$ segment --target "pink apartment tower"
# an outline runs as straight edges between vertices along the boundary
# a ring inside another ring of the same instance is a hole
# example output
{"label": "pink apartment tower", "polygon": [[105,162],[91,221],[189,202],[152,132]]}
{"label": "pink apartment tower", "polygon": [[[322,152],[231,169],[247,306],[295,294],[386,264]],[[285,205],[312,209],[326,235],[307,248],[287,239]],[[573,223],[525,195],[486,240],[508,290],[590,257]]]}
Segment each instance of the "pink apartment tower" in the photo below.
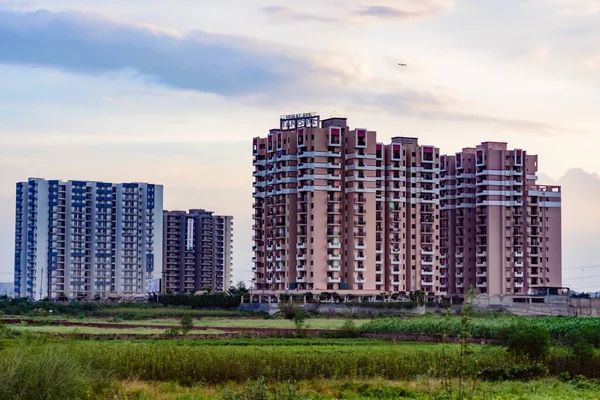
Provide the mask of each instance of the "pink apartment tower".
{"label": "pink apartment tower", "polygon": [[473,286],[477,293],[493,296],[512,294],[526,294],[532,287],[561,287],[561,187],[536,185],[538,166],[538,157],[520,149],[509,150],[506,143],[494,142],[485,142],[474,148],[466,148],[453,156],[441,156],[441,231],[441,286],[449,294],[464,294]]}
{"label": "pink apartment tower", "polygon": [[520,150],[508,150],[505,143],[487,142],[451,156],[441,155],[435,146],[419,145],[416,138],[395,137],[389,144],[378,143],[375,130],[349,128],[346,118],[322,119],[314,113],[281,116],[279,129],[272,129],[265,138],[253,138],[254,192],[254,274],[253,285],[256,290],[275,293],[292,290],[318,292],[331,291],[375,294],[421,290],[433,294],[464,295],[472,286],[479,294],[498,295],[524,293],[534,287],[557,287],[561,285],[561,208],[560,187],[536,185],[537,157]]}
{"label": "pink apartment tower", "polygon": [[393,138],[390,144],[377,143],[376,132],[366,129],[356,129],[348,127],[346,118],[331,118],[323,120],[315,113],[281,116],[279,129],[272,129],[265,138],[253,138],[254,192],[254,274],[253,287],[266,292],[296,291],[345,291],[378,294],[384,292],[408,292],[418,290],[442,295],[448,289],[442,285],[440,230],[440,152],[433,146],[421,146],[415,138]]}

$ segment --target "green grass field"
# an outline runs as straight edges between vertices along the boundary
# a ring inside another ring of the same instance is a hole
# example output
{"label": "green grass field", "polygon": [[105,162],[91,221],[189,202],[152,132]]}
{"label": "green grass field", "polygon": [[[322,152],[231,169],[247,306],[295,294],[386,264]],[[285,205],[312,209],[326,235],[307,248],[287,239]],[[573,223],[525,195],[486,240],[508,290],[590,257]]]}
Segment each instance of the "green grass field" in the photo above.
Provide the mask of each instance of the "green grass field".
{"label": "green grass field", "polygon": [[[17,325],[10,327],[19,332],[35,333],[42,334],[88,334],[92,335],[109,334],[128,334],[151,335],[165,334],[165,329],[139,328],[126,328],[122,329],[118,328],[99,328],[83,326],[79,327],[69,326],[54,326],[50,325],[46,326],[32,326]],[[196,336],[207,335],[222,334],[225,332],[213,329],[206,330],[190,331],[189,335],[198,335]]]}
{"label": "green grass field", "polygon": [[[202,318],[200,319],[194,319],[194,326],[198,327],[217,328],[221,327],[226,328],[263,328],[292,329],[296,327],[291,321],[283,319],[240,318]],[[130,321],[115,320],[114,318],[75,318],[53,317],[47,317],[43,318],[23,318],[26,319],[35,319],[44,321],[59,320],[66,320],[76,323],[105,323],[127,325],[154,325],[177,326],[181,323],[179,319],[149,319]],[[321,329],[328,330],[341,328],[347,320],[341,319],[307,318],[305,328],[314,329]],[[358,326],[371,320],[352,320]]]}
{"label": "green grass field", "polygon": [[[252,393],[255,397],[249,399],[278,400],[352,400],[385,399],[446,400],[450,397],[440,381],[423,378],[408,381],[389,381],[377,379],[354,381],[340,381],[320,380],[304,381],[291,384],[280,384],[270,383],[263,385],[259,383],[243,384],[228,384],[222,387],[201,385],[195,386],[183,386],[173,383],[164,383],[133,381],[122,382],[125,393],[144,396],[149,399],[176,400],[244,399],[243,394]],[[504,382],[494,383],[484,382],[476,386],[473,392],[473,399],[506,400],[588,400],[597,399],[600,388],[597,384],[584,382],[566,383],[551,379],[544,379],[525,382]],[[458,383],[453,381],[453,386],[457,387]]]}

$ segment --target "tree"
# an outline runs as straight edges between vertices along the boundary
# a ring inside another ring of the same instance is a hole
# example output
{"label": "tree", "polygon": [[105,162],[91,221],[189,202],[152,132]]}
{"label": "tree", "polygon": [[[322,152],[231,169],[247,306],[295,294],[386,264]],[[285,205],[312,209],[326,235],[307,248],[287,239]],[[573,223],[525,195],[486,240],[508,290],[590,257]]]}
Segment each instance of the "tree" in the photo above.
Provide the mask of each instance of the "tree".
{"label": "tree", "polygon": [[418,306],[425,306],[425,292],[418,290],[409,294],[409,297],[411,301],[418,304]]}
{"label": "tree", "polygon": [[181,328],[180,328],[183,335],[186,335],[194,328],[193,319],[190,315],[186,315],[182,317],[180,324],[181,324]]}
{"label": "tree", "polygon": [[296,306],[292,304],[286,303],[280,303],[280,309],[282,313],[284,318],[290,320],[295,324],[297,331],[303,328],[306,320],[308,316],[308,312],[302,307]]}
{"label": "tree", "polygon": [[229,291],[229,294],[233,296],[245,296],[249,294],[249,290],[246,286],[245,282],[243,281],[239,281],[236,285],[231,287]]}

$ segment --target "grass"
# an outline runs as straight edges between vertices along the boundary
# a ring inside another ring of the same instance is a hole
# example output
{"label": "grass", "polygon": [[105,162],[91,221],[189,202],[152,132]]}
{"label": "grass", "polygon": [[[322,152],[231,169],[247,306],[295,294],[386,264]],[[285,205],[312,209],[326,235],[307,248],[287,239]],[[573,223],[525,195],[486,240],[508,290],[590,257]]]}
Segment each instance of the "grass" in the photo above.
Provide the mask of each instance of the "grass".
{"label": "grass", "polygon": [[[335,399],[346,400],[387,399],[448,399],[440,381],[423,378],[409,381],[389,381],[378,379],[349,381],[312,380],[293,383],[253,382],[239,384],[231,383],[221,386],[207,385],[182,386],[175,383],[165,383],[134,381],[123,381],[124,393],[145,396],[149,399],[158,400],[194,400],[236,398],[245,398],[233,396],[246,394],[245,399],[256,399],[331,400]],[[597,399],[599,387],[593,383],[566,383],[551,379],[545,379],[526,382],[482,383],[476,387],[474,394],[475,399],[506,400],[576,400]],[[234,394],[226,397],[226,393]]]}
{"label": "grass", "polygon": [[[134,340],[86,341],[25,335],[20,339],[4,339],[5,347],[0,353],[0,399],[31,400],[56,398],[98,400],[112,399],[145,400],[153,399],[168,400],[218,399],[227,400],[378,399],[445,399],[440,379],[444,376],[457,377],[460,345],[396,343],[363,339],[255,338],[194,340],[190,338],[179,340]],[[564,383],[552,378],[530,382],[477,382],[475,399],[595,399],[600,388],[598,383],[580,378],[566,378]],[[498,369],[513,371],[538,365],[513,355],[500,346],[470,345],[476,371]],[[566,348],[555,348],[544,363],[555,374],[567,370],[575,376],[579,373],[571,353]],[[586,361],[590,376],[600,376],[600,357],[596,356]],[[513,379],[533,379],[545,376],[546,371],[537,374],[511,375]],[[67,395],[59,395],[63,389]]]}
{"label": "grass", "polygon": [[[502,334],[504,330],[516,324],[527,322],[547,328],[553,340],[561,342],[568,333],[579,329],[588,328],[600,334],[600,318],[552,317],[534,317],[530,318],[511,316],[501,316],[494,318],[474,318],[469,322],[471,335],[476,337],[495,338]],[[387,318],[377,319],[366,322],[361,327],[362,331],[373,332],[390,332],[414,334],[440,334],[459,335],[461,328],[460,317],[423,316],[418,318],[409,319]]]}
{"label": "grass", "polygon": [[[240,328],[259,329],[264,328],[287,329],[294,329],[295,325],[292,321],[281,319],[241,318],[202,318],[193,320],[195,327],[222,328]],[[128,324],[143,325],[153,325],[180,326],[180,319],[148,319],[132,321],[127,321],[104,318],[75,318],[53,317],[46,317],[44,318],[32,318],[35,320],[47,321],[58,320],[67,320],[71,322],[90,323],[104,323],[128,325]],[[327,330],[340,329],[347,320],[341,319],[313,318],[308,318],[306,327],[310,329],[320,329]],[[357,325],[371,321],[366,319],[364,320],[352,320]]]}
{"label": "grass", "polygon": [[[392,379],[407,379],[430,373],[430,369],[439,363],[439,345],[415,344],[390,344],[372,345],[366,340],[363,345],[341,346],[335,344],[311,346],[309,341],[303,345],[273,346],[196,346],[169,341],[147,342],[78,342],[68,343],[53,343],[54,347],[68,353],[80,362],[93,368],[110,368],[111,375],[123,379],[137,378],[150,381],[175,381],[181,383],[205,382],[214,384],[235,381],[241,382],[261,377],[282,381],[311,379],[318,377],[337,379],[381,377]],[[478,347],[474,348],[478,355],[478,364],[482,366],[514,365],[514,361],[499,347]],[[457,346],[448,346],[447,352],[449,361],[455,370],[459,350]]]}
{"label": "grass", "polygon": [[[111,334],[128,334],[151,335],[165,334],[165,329],[137,328],[127,328],[123,329],[115,328],[111,329],[103,328],[88,327],[84,326],[80,327],[68,326],[34,326],[14,325],[10,328],[20,332],[48,334],[88,334],[92,335]],[[190,332],[191,335],[197,335],[222,334],[225,332],[213,329],[207,329],[209,330],[193,331]]]}

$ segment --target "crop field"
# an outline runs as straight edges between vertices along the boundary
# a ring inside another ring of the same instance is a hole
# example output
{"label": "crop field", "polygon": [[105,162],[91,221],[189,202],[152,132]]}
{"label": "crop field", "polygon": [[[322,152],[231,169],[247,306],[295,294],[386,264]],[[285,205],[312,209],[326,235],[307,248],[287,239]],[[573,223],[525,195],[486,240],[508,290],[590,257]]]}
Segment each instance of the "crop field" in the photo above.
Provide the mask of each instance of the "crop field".
{"label": "crop field", "polygon": [[293,324],[290,315],[272,316],[158,305],[67,305],[0,302],[0,399],[23,400],[189,400],[212,399],[228,400],[423,399],[451,400],[460,399],[596,399],[600,390],[600,320],[555,317],[527,318],[495,314],[458,316],[429,315],[410,318],[353,319],[327,318],[308,313],[301,324]]}
{"label": "crop field", "polygon": [[[241,328],[250,329],[254,328],[261,329],[292,329],[296,327],[292,321],[279,318],[275,319],[245,318],[239,318],[208,318],[194,319],[193,323],[195,327],[211,328]],[[27,320],[40,321],[43,323],[48,323],[52,321],[68,321],[72,323],[93,324],[129,325],[169,326],[176,326],[180,324],[180,319],[148,319],[132,321],[125,321],[118,319],[110,318],[65,318],[45,317],[43,318],[27,318]],[[329,330],[341,328],[347,321],[342,319],[308,318],[303,328],[310,329]],[[359,325],[371,321],[369,320],[353,320],[354,324]]]}
{"label": "crop field", "polygon": [[[165,329],[139,328],[112,329],[110,328],[100,328],[84,326],[79,327],[69,326],[53,326],[49,325],[45,326],[30,326],[16,325],[11,328],[18,332],[48,334],[54,335],[59,334],[76,334],[99,335],[122,334],[147,335],[161,335],[165,333]],[[223,334],[223,331],[212,329],[205,330],[193,330],[188,333],[191,335],[216,335]]]}
{"label": "crop field", "polygon": [[[501,316],[496,318],[474,318],[469,321],[469,330],[472,337],[493,338],[500,336],[508,328],[526,322],[546,328],[554,340],[562,340],[571,332],[583,329],[593,330],[600,333],[600,318],[552,317],[542,317],[530,318]],[[459,317],[424,316],[419,318],[407,319],[389,318],[372,320],[363,324],[360,328],[366,332],[383,332],[394,333],[448,335],[459,335],[461,331],[461,321]]]}
{"label": "crop field", "polygon": [[[461,361],[461,349],[459,345],[396,343],[363,339],[327,339],[295,338],[180,340],[91,341],[24,337],[4,340],[0,360],[0,398],[11,399],[14,392],[23,393],[22,399],[143,399],[191,400],[196,399],[296,399],[448,399],[448,385],[456,391]],[[553,350],[543,365],[511,355],[501,346],[472,345],[469,349],[478,371],[488,377],[474,382],[472,391],[482,399],[597,399],[598,384],[574,373],[560,381],[546,376],[554,376],[573,367],[571,354],[561,349]],[[516,371],[519,375],[506,382],[498,382],[489,372]],[[600,360],[596,356],[589,360],[592,369],[600,372]]]}

